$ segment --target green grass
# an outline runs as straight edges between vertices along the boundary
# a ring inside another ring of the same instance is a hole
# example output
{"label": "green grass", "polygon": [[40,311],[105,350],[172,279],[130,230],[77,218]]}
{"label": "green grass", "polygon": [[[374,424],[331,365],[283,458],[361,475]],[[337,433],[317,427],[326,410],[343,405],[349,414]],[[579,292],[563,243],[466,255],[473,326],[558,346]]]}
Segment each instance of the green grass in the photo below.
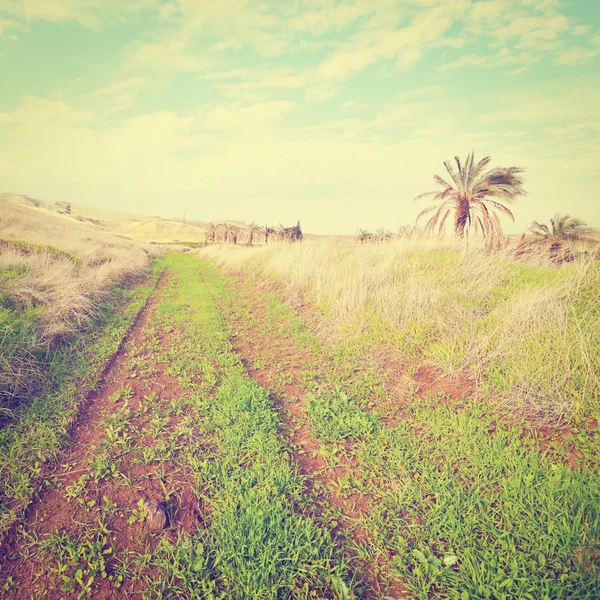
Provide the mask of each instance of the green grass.
{"label": "green grass", "polygon": [[187,332],[177,343],[178,352],[170,355],[171,369],[195,394],[207,435],[215,449],[209,458],[189,457],[198,481],[202,481],[201,493],[208,496],[211,508],[207,528],[194,540],[196,552],[186,555],[202,565],[206,578],[213,581],[216,589],[233,599],[260,598],[287,598],[350,597],[344,568],[335,554],[329,533],[297,510],[306,504],[302,480],[288,458],[288,450],[278,432],[278,421],[267,392],[249,378],[238,356],[233,353],[230,330],[214,300],[222,281],[211,266],[190,255],[170,255],[169,266],[177,272],[178,283],[157,307],[157,318],[167,327]]}
{"label": "green grass", "polygon": [[[374,347],[373,337],[347,338],[327,347],[315,340],[307,341],[310,332],[289,307],[278,306],[273,296],[267,302],[272,329],[293,340],[300,347],[310,347],[321,364],[337,365],[340,369],[321,370],[318,390],[306,397],[312,433],[323,443],[321,451],[338,490],[362,497],[372,510],[355,521],[355,526],[369,533],[369,542],[348,542],[348,556],[362,556],[366,563],[382,565],[383,579],[399,579],[418,598],[534,599],[575,598],[596,598],[600,583],[600,479],[598,475],[599,447],[584,424],[541,451],[535,439],[525,435],[524,424],[501,410],[466,398],[457,409],[447,398],[409,399],[401,420],[395,425],[381,425],[377,416],[366,411],[372,398],[382,394],[376,372],[369,372],[368,354]],[[571,275],[553,271],[544,274],[523,268],[522,279],[506,286],[549,284]],[[248,307],[242,294],[228,296],[239,321]],[[334,476],[341,455],[358,467],[350,475]],[[576,452],[578,467],[566,466],[569,452]],[[494,300],[500,306],[513,292],[509,290]],[[267,364],[277,364],[276,354],[260,359]],[[590,310],[589,299],[579,290],[586,311]],[[329,522],[344,518],[334,513]],[[334,386],[342,380],[344,392]],[[362,372],[358,367],[362,353]]]}
{"label": "green grass", "polygon": [[485,392],[507,401],[537,419],[577,421],[600,416],[600,336],[596,335],[600,322],[597,299],[600,294],[600,263],[586,258],[561,267],[533,266],[516,260],[510,252],[489,254],[479,249],[420,247],[403,242],[368,246],[337,243],[316,242],[294,247],[278,244],[240,260],[241,251],[215,247],[202,249],[203,256],[214,256],[226,266],[246,272],[250,281],[271,280],[293,298],[302,297],[319,307],[334,330],[353,344],[369,347],[393,346],[408,363],[431,362],[449,374],[466,368],[480,383]]}
{"label": "green grass", "polygon": [[[600,548],[600,479],[596,474],[571,471],[567,466],[547,463],[531,443],[524,442],[518,429],[510,429],[497,422],[489,407],[472,402],[462,411],[457,411],[433,400],[414,401],[410,409],[410,418],[390,430],[382,430],[377,439],[365,440],[357,453],[367,474],[364,491],[373,497],[374,512],[371,524],[380,532],[379,543],[393,550],[396,570],[417,597],[509,599],[596,598],[600,582],[600,564],[597,559]],[[368,483],[373,478],[389,484],[369,489]],[[592,558],[587,565],[581,559],[587,552]]]}
{"label": "green grass", "polygon": [[317,437],[326,441],[352,440],[370,438],[376,430],[378,422],[376,417],[360,408],[356,402],[348,397],[343,391],[338,389],[329,396],[309,397],[308,413],[310,417],[312,428]]}
{"label": "green grass", "polygon": [[[351,338],[325,346],[295,312],[271,295],[262,295],[266,318],[279,337],[303,349],[307,362],[297,376],[311,393],[303,398],[313,436],[319,440],[329,486],[341,495],[361,498],[366,509],[347,519],[336,506],[323,507],[308,492],[270,392],[251,380],[233,346],[234,334],[244,336],[243,322],[259,324],[246,298],[229,290],[227,280],[212,264],[189,253],[171,253],[157,264],[171,274],[148,321],[142,346],[128,353],[123,385],[110,398],[111,409],[99,424],[104,436],[91,449],[86,472],[65,492],[90,518],[76,531],[26,540],[31,559],[41,562],[59,576],[64,594],[92,598],[100,581],[111,582],[111,589],[135,590],[142,598],[269,599],[362,598],[364,565],[375,568],[381,581],[400,581],[417,599],[595,599],[600,586],[600,479],[597,473],[599,451],[585,429],[573,430],[565,441],[580,452],[578,469],[569,468],[560,448],[541,449],[516,421],[503,420],[501,411],[467,398],[457,408],[445,397],[420,399],[407,395],[400,419],[387,420],[383,377],[366,355],[372,343]],[[0,471],[5,488],[4,523],[17,515],[8,511],[8,501],[26,503],[37,488],[40,469],[66,442],[67,423],[76,415],[81,389],[93,389],[100,371],[151,291],[148,286],[121,292],[122,312],[110,311],[96,337],[64,350],[64,357],[53,365],[53,385],[18,413],[18,420],[0,433]],[[111,519],[120,518],[133,528],[141,528],[147,516],[143,502],[126,507],[110,498],[110,489],[144,489],[140,477],[155,477],[162,485],[168,513],[175,516],[182,478],[197,498],[202,523],[191,535],[174,528],[128,550],[117,547],[111,534]],[[156,367],[177,380],[178,394],[170,397],[152,392],[139,398],[128,383],[137,378],[154,378]],[[279,360],[277,347],[256,356],[270,367]],[[334,540],[330,529],[344,519],[351,529]],[[136,479],[128,468],[144,464],[150,469]],[[16,589],[20,582],[4,579],[6,592]],[[453,270],[452,256],[446,256],[444,269]],[[364,532],[360,538],[350,535],[354,526]],[[506,300],[498,293],[498,306]]]}
{"label": "green grass", "polygon": [[[0,431],[0,534],[26,507],[36,488],[36,479],[40,474],[44,464],[53,461],[68,441],[69,426],[78,414],[80,403],[88,393],[97,387],[104,367],[117,350],[124,336],[151,293],[160,268],[157,264],[152,278],[145,284],[130,288],[117,288],[109,297],[97,322],[97,328],[48,354],[43,363],[44,377],[34,396],[12,410],[8,421]],[[35,319],[22,315],[23,322],[17,330],[20,336],[31,335],[35,327]],[[20,322],[15,316],[11,322],[11,327]]]}
{"label": "green grass", "polygon": [[67,259],[77,264],[81,262],[81,259],[76,255],[70,252],[65,251],[48,244],[33,243],[22,240],[12,239],[4,239],[0,238],[0,249],[10,249],[25,254],[36,253],[43,252],[55,258],[63,259]]}

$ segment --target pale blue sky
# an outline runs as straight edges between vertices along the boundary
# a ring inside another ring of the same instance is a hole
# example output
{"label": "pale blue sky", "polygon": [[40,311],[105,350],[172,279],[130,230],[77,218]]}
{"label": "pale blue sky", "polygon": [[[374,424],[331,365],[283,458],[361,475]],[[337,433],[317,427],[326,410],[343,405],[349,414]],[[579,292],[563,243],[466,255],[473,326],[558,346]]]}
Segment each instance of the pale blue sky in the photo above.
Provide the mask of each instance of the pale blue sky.
{"label": "pale blue sky", "polygon": [[506,223],[507,231],[522,231],[532,219],[546,220],[557,211],[569,212],[600,227],[600,3],[595,0],[304,0],[291,2],[175,0],[135,0],[124,4],[117,0],[0,0],[0,190],[151,214],[212,219],[229,218],[273,223],[302,221],[306,231],[352,233],[357,227],[394,229],[412,221],[424,205],[411,201],[419,193],[433,188],[432,174],[443,170],[442,161],[474,149],[477,156],[491,155],[494,165],[525,167],[527,195],[514,206],[517,225]]}

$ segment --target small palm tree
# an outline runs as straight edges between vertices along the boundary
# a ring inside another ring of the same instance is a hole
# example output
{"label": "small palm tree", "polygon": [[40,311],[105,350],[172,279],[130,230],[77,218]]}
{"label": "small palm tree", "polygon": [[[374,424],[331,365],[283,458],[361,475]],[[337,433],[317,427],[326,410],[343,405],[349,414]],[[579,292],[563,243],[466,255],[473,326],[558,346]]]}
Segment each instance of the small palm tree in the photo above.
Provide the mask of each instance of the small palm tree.
{"label": "small palm tree", "polygon": [[232,225],[230,228],[229,232],[230,238],[233,244],[237,244],[238,238],[239,235],[241,230],[238,226]]}
{"label": "small palm tree", "polygon": [[259,232],[261,228],[255,223],[253,222],[249,224],[248,229],[247,244],[248,246],[252,246],[255,235],[255,234]]}
{"label": "small palm tree", "polygon": [[282,242],[285,241],[286,235],[286,230],[285,226],[281,223],[280,223],[277,228],[277,235],[278,239]]}
{"label": "small palm tree", "polygon": [[378,242],[382,243],[387,242],[391,240],[393,235],[391,231],[387,230],[383,227],[381,227],[376,231],[375,235]]}
{"label": "small palm tree", "polygon": [[[222,226],[224,231],[224,242],[226,243],[229,241],[233,241],[233,235],[235,227],[234,225],[230,224],[224,222]],[[236,236],[236,242],[237,240],[237,234]]]}
{"label": "small palm tree", "polygon": [[525,194],[521,174],[524,170],[517,167],[486,169],[492,159],[485,157],[476,164],[473,151],[463,165],[457,155],[455,158],[457,169],[449,162],[443,163],[451,178],[451,184],[436,174],[433,179],[444,189],[421,194],[416,199],[432,196],[435,204],[421,212],[417,217],[417,221],[424,215],[435,211],[425,226],[425,233],[433,233],[437,226],[439,235],[443,233],[447,219],[453,213],[455,235],[460,238],[468,237],[470,229],[482,233],[488,247],[496,247],[505,242],[498,213],[505,214],[514,221],[514,214],[504,205],[512,202],[520,195]]}
{"label": "small palm tree", "polygon": [[358,229],[357,232],[357,239],[363,244],[371,241],[372,239],[372,235],[368,230],[362,229]]}
{"label": "small palm tree", "polygon": [[213,243],[215,242],[218,232],[218,226],[213,223],[209,223],[207,229],[206,241],[208,242],[209,241]]}
{"label": "small palm tree", "polygon": [[267,246],[269,237],[275,232],[275,229],[265,224],[265,226],[261,228],[261,230],[264,236],[264,240],[265,244]]}
{"label": "small palm tree", "polygon": [[422,235],[422,232],[417,226],[404,225],[399,227],[397,234],[399,238],[404,239],[408,239],[417,238]]}
{"label": "small palm tree", "polygon": [[572,246],[573,242],[593,243],[598,241],[598,231],[588,226],[580,219],[557,213],[550,221],[550,226],[533,220],[528,230],[534,236],[530,238],[522,238],[517,249],[517,254],[522,254],[529,250],[541,249],[548,252],[548,256],[551,261],[556,263],[569,262],[573,260]]}
{"label": "small palm tree", "polygon": [[227,243],[228,239],[229,233],[228,225],[225,223],[221,223],[216,226],[217,230],[219,233],[219,237],[223,242]]}

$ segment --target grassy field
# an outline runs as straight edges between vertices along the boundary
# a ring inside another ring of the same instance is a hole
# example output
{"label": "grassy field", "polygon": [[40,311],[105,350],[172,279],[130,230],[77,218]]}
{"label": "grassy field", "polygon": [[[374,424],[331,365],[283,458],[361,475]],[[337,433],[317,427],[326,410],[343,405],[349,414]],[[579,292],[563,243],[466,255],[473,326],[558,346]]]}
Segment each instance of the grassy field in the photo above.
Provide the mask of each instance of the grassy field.
{"label": "grassy field", "polygon": [[514,599],[597,598],[600,587],[600,452],[596,437],[598,386],[597,306],[600,272],[594,262],[579,263],[556,269],[515,262],[510,256],[443,248],[308,243],[251,249],[216,246],[192,252],[167,254],[153,262],[152,275],[140,286],[121,286],[94,329],[53,357],[52,376],[31,402],[24,403],[0,434],[2,562],[0,580],[7,598],[65,597],[220,598],[382,598]]}
{"label": "grassy field", "polygon": [[482,393],[525,411],[532,416],[552,421],[558,419],[599,418],[600,382],[600,338],[597,333],[600,322],[600,261],[582,260],[559,269],[546,264],[515,261],[514,250],[490,254],[476,247],[466,252],[454,242],[438,243],[399,241],[389,244],[365,246],[350,242],[306,243],[299,247],[277,244],[250,250],[218,245],[203,249],[201,255],[212,258],[231,272],[247,272],[250,278],[273,280],[283,288],[284,297],[293,302],[299,300],[316,304],[330,327],[332,336],[351,338],[355,344],[374,350],[384,345],[394,348],[410,368],[426,362],[449,374],[466,371],[477,382]]}

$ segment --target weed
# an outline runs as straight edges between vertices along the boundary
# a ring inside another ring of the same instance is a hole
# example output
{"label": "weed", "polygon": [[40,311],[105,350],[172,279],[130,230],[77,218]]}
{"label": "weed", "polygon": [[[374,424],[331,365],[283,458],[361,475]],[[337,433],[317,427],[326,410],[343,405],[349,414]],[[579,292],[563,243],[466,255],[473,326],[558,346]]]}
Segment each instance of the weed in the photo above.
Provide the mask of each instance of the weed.
{"label": "weed", "polygon": [[313,430],[317,436],[327,441],[337,441],[345,439],[352,440],[371,436],[377,427],[377,418],[363,410],[341,390],[337,389],[330,396],[324,395],[306,398],[309,402],[308,408]]}

